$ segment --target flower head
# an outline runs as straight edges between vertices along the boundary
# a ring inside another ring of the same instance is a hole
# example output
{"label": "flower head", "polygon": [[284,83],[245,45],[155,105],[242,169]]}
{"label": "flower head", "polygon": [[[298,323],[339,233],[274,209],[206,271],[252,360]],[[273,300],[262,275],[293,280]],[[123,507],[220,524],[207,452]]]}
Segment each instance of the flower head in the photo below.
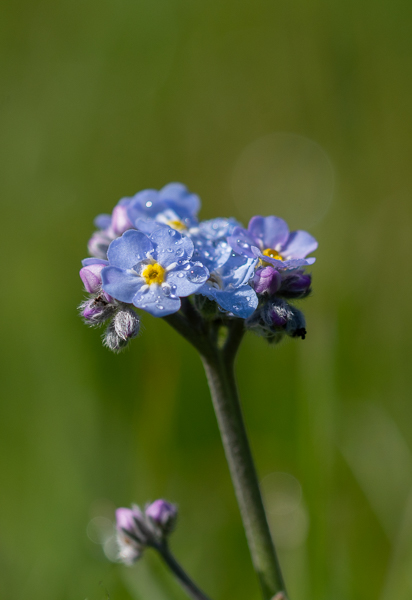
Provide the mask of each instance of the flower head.
{"label": "flower head", "polygon": [[228,238],[228,242],[237,253],[247,257],[258,257],[263,265],[270,264],[280,270],[289,270],[315,263],[315,258],[306,258],[306,256],[315,250],[318,244],[314,237],[304,231],[289,232],[288,226],[284,220],[273,216],[266,217],[256,216],[251,219],[247,230],[237,226]]}
{"label": "flower head", "polygon": [[112,242],[108,251],[109,265],[101,271],[103,290],[121,302],[133,304],[137,307],[145,310],[155,316],[162,317],[178,311],[181,305],[180,298],[188,296],[196,292],[208,278],[209,273],[206,267],[199,262],[190,261],[193,254],[193,242],[169,226],[158,227],[149,237],[140,231],[130,230]]}
{"label": "flower head", "polygon": [[119,548],[119,557],[122,562],[129,565],[133,564],[143,553],[146,547],[152,546],[157,547],[162,544],[174,528],[177,516],[177,510],[176,506],[164,500],[159,499],[148,505],[143,512],[137,505],[133,505],[131,509],[127,508],[120,508],[116,510],[116,518],[117,540]]}
{"label": "flower head", "polygon": [[188,191],[187,187],[180,183],[170,183],[158,191],[151,189],[144,190],[136,194],[130,201],[127,208],[127,215],[129,220],[138,229],[148,234],[152,233],[158,223],[165,225],[182,232],[197,224],[197,214],[200,208],[200,198],[195,194]]}

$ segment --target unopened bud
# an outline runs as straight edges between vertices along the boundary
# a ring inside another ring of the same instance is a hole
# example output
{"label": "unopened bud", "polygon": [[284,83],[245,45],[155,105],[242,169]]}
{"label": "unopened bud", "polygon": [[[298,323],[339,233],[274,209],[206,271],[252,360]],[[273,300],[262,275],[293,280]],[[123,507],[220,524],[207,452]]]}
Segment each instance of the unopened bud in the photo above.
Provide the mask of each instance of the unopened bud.
{"label": "unopened bud", "polygon": [[121,561],[128,565],[133,564],[142,554],[147,541],[145,534],[141,530],[140,524],[143,520],[143,516],[139,508],[134,506],[133,509],[123,508],[116,509],[116,518],[117,540],[119,548],[119,557]]}
{"label": "unopened bud", "polygon": [[257,294],[261,294],[266,292],[273,295],[278,291],[281,285],[282,278],[280,274],[276,269],[271,266],[261,268],[257,269],[255,275],[254,274],[253,286]]}
{"label": "unopened bud", "polygon": [[126,341],[135,337],[138,335],[140,328],[140,321],[134,310],[130,308],[124,308],[126,309],[119,310],[116,314],[113,321],[114,329],[116,333],[121,339]]}
{"label": "unopened bud", "polygon": [[133,228],[133,225],[130,221],[127,215],[127,202],[123,204],[121,200],[115,207],[112,214],[111,223],[111,228],[115,236],[120,236],[127,230]]}
{"label": "unopened bud", "polygon": [[102,282],[101,277],[101,272],[104,267],[108,264],[106,261],[102,262],[88,265],[82,268],[79,273],[84,285],[87,292],[94,294],[100,290]]}
{"label": "unopened bud", "polygon": [[116,307],[108,302],[106,296],[103,294],[99,294],[98,296],[82,302],[79,308],[80,310],[80,314],[88,325],[92,326],[96,326],[100,325],[112,317],[116,309]]}
{"label": "unopened bud", "polygon": [[103,341],[103,345],[104,345],[113,352],[118,353],[122,351],[127,345],[129,340],[123,338],[119,336],[115,329],[113,320],[106,329],[102,337]]}
{"label": "unopened bud", "polygon": [[167,535],[172,532],[175,526],[178,512],[176,506],[162,499],[158,499],[152,503],[146,508],[145,513],[146,517],[154,524],[158,527],[163,535]]}
{"label": "unopened bud", "polygon": [[107,251],[110,244],[113,238],[111,238],[103,231],[98,231],[93,234],[88,243],[88,250],[91,256],[102,259],[107,259]]}
{"label": "unopened bud", "polygon": [[297,272],[284,276],[278,294],[283,297],[288,298],[303,298],[309,295],[311,291],[311,282],[312,280],[311,275],[303,272]]}

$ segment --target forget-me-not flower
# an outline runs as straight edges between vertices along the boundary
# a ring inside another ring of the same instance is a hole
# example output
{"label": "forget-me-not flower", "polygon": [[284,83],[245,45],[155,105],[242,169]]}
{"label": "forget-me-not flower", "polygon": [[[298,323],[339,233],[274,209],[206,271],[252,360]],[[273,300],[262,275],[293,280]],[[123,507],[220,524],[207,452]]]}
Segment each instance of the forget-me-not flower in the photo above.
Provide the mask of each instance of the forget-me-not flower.
{"label": "forget-me-not flower", "polygon": [[216,302],[224,311],[240,318],[246,318],[250,316],[258,305],[258,298],[255,292],[249,284],[249,282],[253,276],[256,264],[258,259],[241,256],[232,252],[228,260],[222,265],[212,270],[206,283],[201,287],[197,293],[201,294]]}
{"label": "forget-me-not flower", "polygon": [[201,204],[200,199],[196,194],[189,192],[186,186],[180,183],[170,183],[158,191],[153,189],[147,189],[140,192],[130,199],[127,209],[127,216],[131,223],[138,229],[148,234],[152,232],[158,223],[163,224],[182,232],[187,230],[191,227],[197,225],[197,214],[200,209]]}
{"label": "forget-me-not flower", "polygon": [[302,230],[291,232],[283,219],[273,216],[266,217],[256,216],[250,220],[247,230],[237,226],[228,238],[228,242],[237,253],[250,258],[257,257],[265,264],[271,264],[280,270],[287,270],[313,264],[316,258],[306,256],[315,250],[318,244],[314,237]]}
{"label": "forget-me-not flower", "polygon": [[181,305],[180,297],[186,297],[196,292],[205,282],[210,274],[208,270],[201,262],[191,262],[194,248],[190,238],[167,226],[158,227],[149,237],[141,231],[129,230],[112,242],[108,251],[109,266],[105,267],[101,272],[103,290],[121,302],[130,303],[158,317],[163,317],[178,311]]}

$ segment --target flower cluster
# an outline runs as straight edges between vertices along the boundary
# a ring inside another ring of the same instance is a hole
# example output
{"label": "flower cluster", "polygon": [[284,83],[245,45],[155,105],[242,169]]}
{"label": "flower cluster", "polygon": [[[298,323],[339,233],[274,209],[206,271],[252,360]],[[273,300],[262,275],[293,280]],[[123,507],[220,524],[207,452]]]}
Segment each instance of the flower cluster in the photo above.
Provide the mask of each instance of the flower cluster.
{"label": "flower cluster", "polygon": [[199,222],[200,199],[182,184],[171,183],[159,190],[144,190],[129,198],[122,198],[110,215],[99,215],[95,222],[98,229],[89,241],[88,248],[93,258],[84,259],[80,274],[89,297],[80,307],[83,318],[89,325],[98,325],[109,320],[103,342],[114,351],[120,351],[139,332],[139,320],[133,308],[141,309],[157,317],[165,317],[181,310],[183,297],[188,300],[205,319],[227,320],[237,318],[244,319],[245,326],[273,342],[279,341],[284,335],[303,338],[306,334],[304,316],[289,301],[306,297],[311,291],[311,277],[304,268],[313,264],[316,258],[308,257],[317,247],[317,241],[306,231],[290,232],[285,221],[275,216],[254,216],[246,229],[233,219],[220,218]]}
{"label": "flower cluster", "polygon": [[177,517],[177,510],[176,506],[164,500],[160,499],[146,506],[143,512],[137,505],[133,505],[131,509],[125,508],[120,508],[116,510],[116,518],[117,540],[119,551],[119,559],[127,565],[131,565],[142,555],[145,548],[150,547],[159,548],[165,541],[168,536],[173,530],[175,526]]}

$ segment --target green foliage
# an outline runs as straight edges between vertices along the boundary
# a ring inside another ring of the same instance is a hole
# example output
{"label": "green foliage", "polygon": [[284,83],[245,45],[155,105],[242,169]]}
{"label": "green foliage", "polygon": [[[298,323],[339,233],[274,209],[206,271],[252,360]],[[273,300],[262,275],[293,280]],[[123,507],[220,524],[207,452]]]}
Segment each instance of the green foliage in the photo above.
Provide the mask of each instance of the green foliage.
{"label": "green foliage", "polygon": [[102,347],[98,331],[86,329],[75,312],[83,294],[77,272],[96,213],[109,212],[120,197],[173,181],[182,181],[203,198],[203,219],[222,214],[247,221],[252,214],[279,214],[294,228],[308,229],[319,240],[312,295],[305,303],[308,337],[272,348],[252,336],[245,341],[238,362],[239,383],[249,430],[292,600],[408,600],[411,596],[412,497],[411,310],[410,245],[412,136],[410,3],[298,1],[291,3],[233,0],[211,3],[157,0],[8,2],[4,4],[0,26],[2,239],[4,243],[0,428],[0,597],[10,600],[184,599],[184,595],[152,556],[132,570],[111,564],[87,535],[90,520],[97,517],[111,518],[113,506],[165,497],[179,505],[181,517],[171,545],[185,568],[214,599],[258,600],[258,593],[201,365],[193,350],[163,322],[144,315],[142,336],[132,342],[130,350],[116,357]]}

